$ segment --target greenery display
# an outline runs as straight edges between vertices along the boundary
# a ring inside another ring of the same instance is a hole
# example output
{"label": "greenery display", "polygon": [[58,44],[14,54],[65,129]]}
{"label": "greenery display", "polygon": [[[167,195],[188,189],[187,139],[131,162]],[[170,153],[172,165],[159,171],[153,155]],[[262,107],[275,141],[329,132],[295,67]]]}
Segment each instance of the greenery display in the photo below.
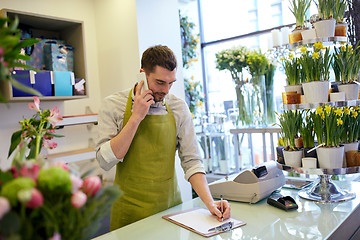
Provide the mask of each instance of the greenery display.
{"label": "greenery display", "polygon": [[279,59],[281,62],[285,72],[287,85],[297,85],[301,83],[301,71],[302,69],[298,60],[292,53],[288,55],[288,57]]}
{"label": "greenery display", "polygon": [[300,111],[296,110],[287,110],[289,111],[285,111],[281,114],[277,114],[278,116],[279,123],[277,124],[279,125],[281,130],[280,134],[283,140],[284,145],[286,150],[294,151],[298,149],[296,148],[295,143],[295,138],[300,136],[298,136],[298,134],[300,129],[300,125],[302,120],[302,115]]}
{"label": "greenery display", "polygon": [[201,108],[203,108],[203,102],[204,100],[202,92],[202,85],[198,82],[194,82],[187,79],[184,79],[185,91],[186,98],[188,106],[193,118],[196,114],[196,111]]}
{"label": "greenery display", "polygon": [[[34,95],[40,96],[41,94],[37,91],[22,84],[16,80],[11,77],[11,70],[17,67],[25,69],[33,69],[20,61],[30,60],[30,57],[26,55],[21,53],[21,49],[27,47],[34,45],[38,40],[34,39],[30,39],[20,40],[21,32],[18,28],[19,21],[17,16],[13,22],[7,18],[0,18],[0,81],[6,81],[11,83],[13,87],[25,92],[30,93]],[[7,101],[0,90],[0,102],[7,102]]]}
{"label": "greenery display", "polygon": [[348,6],[347,1],[345,0],[335,0],[334,6],[333,17],[334,18],[336,19],[337,23],[342,23],[344,18],[345,12]]}
{"label": "greenery display", "polygon": [[344,130],[342,131],[341,140],[342,143],[352,143],[357,141],[360,136],[360,118],[359,109],[358,105],[353,107],[345,107],[343,110],[343,126]]}
{"label": "greenery display", "polygon": [[340,81],[344,84],[347,83],[351,83],[357,80],[358,75],[360,68],[360,52],[355,51],[360,47],[358,45],[354,50],[352,46],[353,45],[346,44],[346,45],[339,47],[335,47],[333,56],[334,60],[332,64],[332,67],[334,71],[336,81]]}
{"label": "greenery display", "polygon": [[[56,144],[49,144],[49,140],[55,136],[53,125],[62,119],[57,111],[40,110],[39,100],[35,97],[34,103],[29,104],[29,108],[37,112],[33,117],[20,122],[22,127],[19,144],[17,137],[11,139],[11,149],[15,147],[11,169],[0,170],[0,239],[7,239],[75,239],[91,239],[100,227],[100,221],[109,213],[112,203],[122,194],[117,186],[102,187],[99,176],[77,175],[64,163],[58,162],[51,164],[38,155],[42,146],[51,145],[56,148]],[[26,156],[30,146],[30,154]]]}

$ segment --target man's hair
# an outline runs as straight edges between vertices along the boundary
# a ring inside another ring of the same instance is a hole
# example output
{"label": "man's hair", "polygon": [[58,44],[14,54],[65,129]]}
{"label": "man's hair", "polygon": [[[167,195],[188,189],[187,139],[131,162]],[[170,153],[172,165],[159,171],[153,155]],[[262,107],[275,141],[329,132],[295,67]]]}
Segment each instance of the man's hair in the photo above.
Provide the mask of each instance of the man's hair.
{"label": "man's hair", "polygon": [[159,66],[168,69],[169,71],[173,71],[177,66],[177,62],[176,57],[172,50],[166,46],[158,45],[149,48],[143,53],[141,61],[141,67],[146,71],[144,72],[150,73],[154,72],[154,67]]}

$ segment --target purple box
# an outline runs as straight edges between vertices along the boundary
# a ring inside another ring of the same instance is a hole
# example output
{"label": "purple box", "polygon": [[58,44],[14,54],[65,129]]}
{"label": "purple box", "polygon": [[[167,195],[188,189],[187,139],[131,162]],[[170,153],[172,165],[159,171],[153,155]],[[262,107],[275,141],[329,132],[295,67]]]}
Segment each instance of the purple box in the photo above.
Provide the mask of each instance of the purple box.
{"label": "purple box", "polygon": [[53,96],[52,72],[50,71],[43,71],[41,72],[37,72],[35,75],[35,83],[33,84],[33,88],[37,90],[44,96]]}
{"label": "purple box", "polygon": [[[30,70],[13,70],[11,76],[12,74],[12,78],[24,85],[30,88],[32,88],[31,80],[31,76],[33,79],[34,75],[33,74],[34,72],[31,73]],[[12,86],[13,96],[14,97],[24,97],[33,96],[33,95],[22,91]]]}

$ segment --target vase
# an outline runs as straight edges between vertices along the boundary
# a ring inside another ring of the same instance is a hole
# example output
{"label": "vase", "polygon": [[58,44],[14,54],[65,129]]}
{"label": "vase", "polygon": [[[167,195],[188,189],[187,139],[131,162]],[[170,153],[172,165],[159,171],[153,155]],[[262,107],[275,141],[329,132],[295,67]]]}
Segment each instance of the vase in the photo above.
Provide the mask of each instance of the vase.
{"label": "vase", "polygon": [[350,151],[358,151],[358,141],[350,143],[346,143],[342,144],[344,147],[344,152],[343,163],[343,167],[347,167],[347,155],[346,153]]}
{"label": "vase", "polygon": [[318,158],[319,166],[320,168],[327,169],[333,169],[342,168],[343,164],[344,147],[342,146],[340,147],[321,147],[316,149]]}
{"label": "vase", "polygon": [[314,29],[305,29],[307,30],[303,30],[301,33],[303,41],[304,40],[311,40],[316,38],[316,30]]}
{"label": "vase", "polygon": [[347,35],[347,23],[343,22],[341,23],[336,23],[335,28],[335,37],[337,36],[342,37],[346,37]]}
{"label": "vase", "polygon": [[251,110],[251,96],[252,88],[250,83],[246,83],[246,85],[243,81],[239,81],[235,88],[237,100],[236,104],[239,111],[238,112],[238,125],[247,126],[251,125],[253,116]]}
{"label": "vase", "polygon": [[252,99],[255,101],[252,103],[251,110],[252,108],[252,113],[254,116],[253,124],[256,125],[265,125],[266,123],[267,109],[266,97],[265,76],[263,75],[254,75],[256,76],[252,76],[251,81],[254,90],[253,91]]}
{"label": "vase", "polygon": [[295,167],[301,167],[302,155],[302,151],[289,151],[283,150],[284,160],[286,166]]}
{"label": "vase", "polygon": [[338,85],[339,92],[344,92],[345,94],[345,100],[357,100],[359,97],[359,85],[358,85],[354,83],[349,83],[351,84],[344,84]]}
{"label": "vase", "polygon": [[329,82],[327,81],[312,81],[314,82],[310,82],[302,83],[304,93],[306,102],[309,103],[321,103],[328,102],[329,88]]}
{"label": "vase", "polygon": [[334,19],[325,19],[327,20],[322,20],[314,22],[313,24],[316,31],[316,34],[317,38],[323,38],[334,37],[335,33],[335,28],[336,20]]}
{"label": "vase", "polygon": [[274,76],[276,68],[274,65],[270,64],[270,66],[266,74],[265,75],[266,98],[266,114],[267,112],[266,121],[267,125],[271,125],[275,123],[276,121],[275,108],[274,89]]}
{"label": "vase", "polygon": [[301,95],[302,93],[302,85],[300,84],[296,84],[298,85],[288,85],[284,86],[285,92],[294,92],[294,91],[299,94]]}

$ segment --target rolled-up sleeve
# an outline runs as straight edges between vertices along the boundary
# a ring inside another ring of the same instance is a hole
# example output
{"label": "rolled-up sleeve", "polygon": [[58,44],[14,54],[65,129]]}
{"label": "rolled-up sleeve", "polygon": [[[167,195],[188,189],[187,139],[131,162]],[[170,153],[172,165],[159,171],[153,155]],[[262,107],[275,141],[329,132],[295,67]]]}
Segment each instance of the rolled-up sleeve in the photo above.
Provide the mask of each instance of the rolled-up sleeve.
{"label": "rolled-up sleeve", "polygon": [[96,147],[96,158],[101,168],[107,171],[114,167],[117,163],[122,161],[124,159],[117,159],[111,148],[110,144],[110,140],[117,135],[120,131],[122,127],[123,117],[126,105],[126,93],[120,92],[104,99],[98,117],[98,139]]}
{"label": "rolled-up sleeve", "polygon": [[[177,128],[177,143],[178,153],[181,161],[181,165],[184,171],[185,175],[185,179],[188,181],[191,176],[196,173],[205,173],[205,171],[202,160],[199,150],[196,136],[192,119],[191,114],[186,104],[183,100],[179,99],[170,99],[170,106],[173,112],[174,116],[176,120]],[[172,98],[177,98],[173,96]]]}

